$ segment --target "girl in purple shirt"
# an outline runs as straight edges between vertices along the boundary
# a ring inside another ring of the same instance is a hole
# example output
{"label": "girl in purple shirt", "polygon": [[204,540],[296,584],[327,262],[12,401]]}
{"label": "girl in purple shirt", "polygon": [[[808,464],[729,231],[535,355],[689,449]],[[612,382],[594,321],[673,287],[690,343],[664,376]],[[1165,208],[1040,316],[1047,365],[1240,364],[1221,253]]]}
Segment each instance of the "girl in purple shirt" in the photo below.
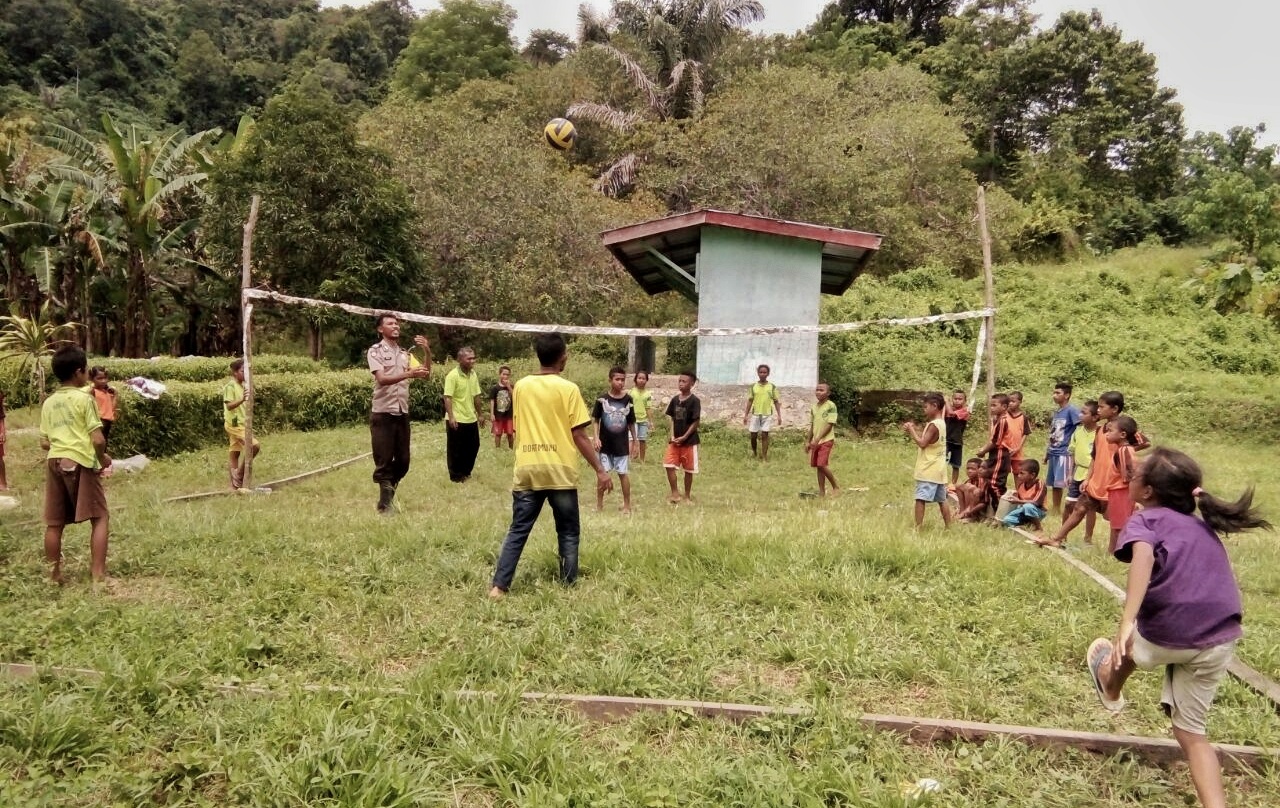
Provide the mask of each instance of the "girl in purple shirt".
{"label": "girl in purple shirt", "polygon": [[1091,644],[1086,660],[1098,695],[1105,708],[1116,712],[1125,705],[1121,689],[1134,670],[1166,666],[1161,701],[1172,722],[1174,736],[1185,753],[1201,805],[1212,808],[1226,805],[1219,760],[1204,731],[1206,714],[1243,631],[1241,598],[1228,555],[1218,535],[1271,526],[1252,508],[1252,487],[1233,503],[1220,500],[1201,489],[1202,470],[1188,455],[1160,447],[1133,474],[1128,491],[1134,503],[1143,506],[1126,524],[1114,554],[1117,559],[1130,565],[1126,596],[1116,640],[1100,638]]}

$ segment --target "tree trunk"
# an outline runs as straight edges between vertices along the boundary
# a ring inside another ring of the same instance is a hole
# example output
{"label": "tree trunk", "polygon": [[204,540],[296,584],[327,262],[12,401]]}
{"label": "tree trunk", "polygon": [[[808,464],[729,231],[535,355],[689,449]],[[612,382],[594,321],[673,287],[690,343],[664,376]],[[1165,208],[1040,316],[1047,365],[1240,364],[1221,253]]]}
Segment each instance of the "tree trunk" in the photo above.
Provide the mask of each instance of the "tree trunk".
{"label": "tree trunk", "polygon": [[321,326],[317,322],[309,320],[307,324],[308,326],[308,346],[311,358],[316,361],[321,360],[323,353],[323,336]]}
{"label": "tree trunk", "polygon": [[136,247],[130,247],[128,274],[126,285],[125,316],[123,325],[124,337],[124,355],[129,358],[144,358],[149,346],[150,326],[147,301],[147,279],[142,254]]}

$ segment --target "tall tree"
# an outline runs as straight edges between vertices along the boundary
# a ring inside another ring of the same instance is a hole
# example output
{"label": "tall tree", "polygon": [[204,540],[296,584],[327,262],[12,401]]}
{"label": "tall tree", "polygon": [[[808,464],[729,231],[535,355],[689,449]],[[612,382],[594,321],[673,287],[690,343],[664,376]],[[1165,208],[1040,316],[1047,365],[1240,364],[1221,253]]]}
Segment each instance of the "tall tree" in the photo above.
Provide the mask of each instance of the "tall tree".
{"label": "tall tree", "polygon": [[483,78],[501,78],[521,66],[511,31],[516,12],[500,0],[442,0],[441,7],[426,14],[418,24],[396,67],[395,86],[405,89],[416,98],[426,98],[453,91],[467,80]]}
{"label": "tall tree", "polygon": [[828,5],[820,16],[818,26],[819,30],[826,30],[832,22],[840,21],[849,27],[871,23],[881,23],[900,26],[906,39],[920,41],[928,45],[936,45],[945,38],[944,19],[953,15],[961,4],[960,0],[838,0]]}
{"label": "tall tree", "polygon": [[[414,285],[419,271],[412,206],[402,184],[389,177],[386,156],[359,142],[351,114],[315,83],[297,83],[272,100],[242,146],[215,170],[205,222],[216,265],[230,268],[238,265],[242,227],[252,194],[259,194],[263,201],[254,241],[255,279],[287,293],[376,306],[406,308],[415,305]],[[323,350],[321,322],[313,318],[307,322],[312,353],[318,358]]]}

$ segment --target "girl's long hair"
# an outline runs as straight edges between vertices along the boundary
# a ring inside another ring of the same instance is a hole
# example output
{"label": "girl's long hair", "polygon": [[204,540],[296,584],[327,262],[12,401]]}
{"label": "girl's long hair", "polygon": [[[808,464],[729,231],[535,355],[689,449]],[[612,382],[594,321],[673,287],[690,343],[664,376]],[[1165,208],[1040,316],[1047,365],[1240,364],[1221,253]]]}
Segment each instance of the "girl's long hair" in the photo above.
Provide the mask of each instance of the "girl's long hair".
{"label": "girl's long hair", "polygon": [[1216,497],[1201,489],[1203,477],[1200,467],[1191,457],[1182,452],[1160,446],[1153,451],[1142,467],[1143,482],[1151,487],[1155,499],[1160,505],[1188,515],[1194,514],[1198,506],[1201,519],[1218,534],[1229,534],[1251,529],[1273,527],[1252,506],[1254,488],[1247,488],[1235,502],[1229,502]]}

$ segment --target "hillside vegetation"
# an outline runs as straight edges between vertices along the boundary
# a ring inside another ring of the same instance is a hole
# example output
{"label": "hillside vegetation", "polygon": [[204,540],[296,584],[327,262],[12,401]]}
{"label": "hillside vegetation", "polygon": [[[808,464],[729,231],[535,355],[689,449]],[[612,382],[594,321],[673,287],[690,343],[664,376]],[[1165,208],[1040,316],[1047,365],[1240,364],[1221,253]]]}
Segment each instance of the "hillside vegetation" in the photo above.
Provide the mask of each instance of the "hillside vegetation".
{"label": "hillside vegetation", "polygon": [[[1200,305],[1186,281],[1204,253],[1193,249],[1137,248],[1118,252],[1108,259],[1056,265],[1008,265],[997,268],[997,389],[1020,389],[1027,394],[1029,411],[1043,422],[1053,384],[1060,379],[1074,383],[1077,403],[1112,388],[1125,392],[1133,415],[1145,426],[1184,437],[1214,433],[1267,441],[1280,437],[1280,387],[1274,376],[1280,364],[1280,335],[1265,317],[1249,313],[1223,315]],[[876,328],[822,338],[821,355],[822,373],[841,388],[968,389],[979,328],[978,320],[916,328]],[[980,308],[984,297],[981,280],[958,280],[942,268],[926,267],[885,278],[862,277],[843,298],[827,300],[822,315],[826,323]]]}

